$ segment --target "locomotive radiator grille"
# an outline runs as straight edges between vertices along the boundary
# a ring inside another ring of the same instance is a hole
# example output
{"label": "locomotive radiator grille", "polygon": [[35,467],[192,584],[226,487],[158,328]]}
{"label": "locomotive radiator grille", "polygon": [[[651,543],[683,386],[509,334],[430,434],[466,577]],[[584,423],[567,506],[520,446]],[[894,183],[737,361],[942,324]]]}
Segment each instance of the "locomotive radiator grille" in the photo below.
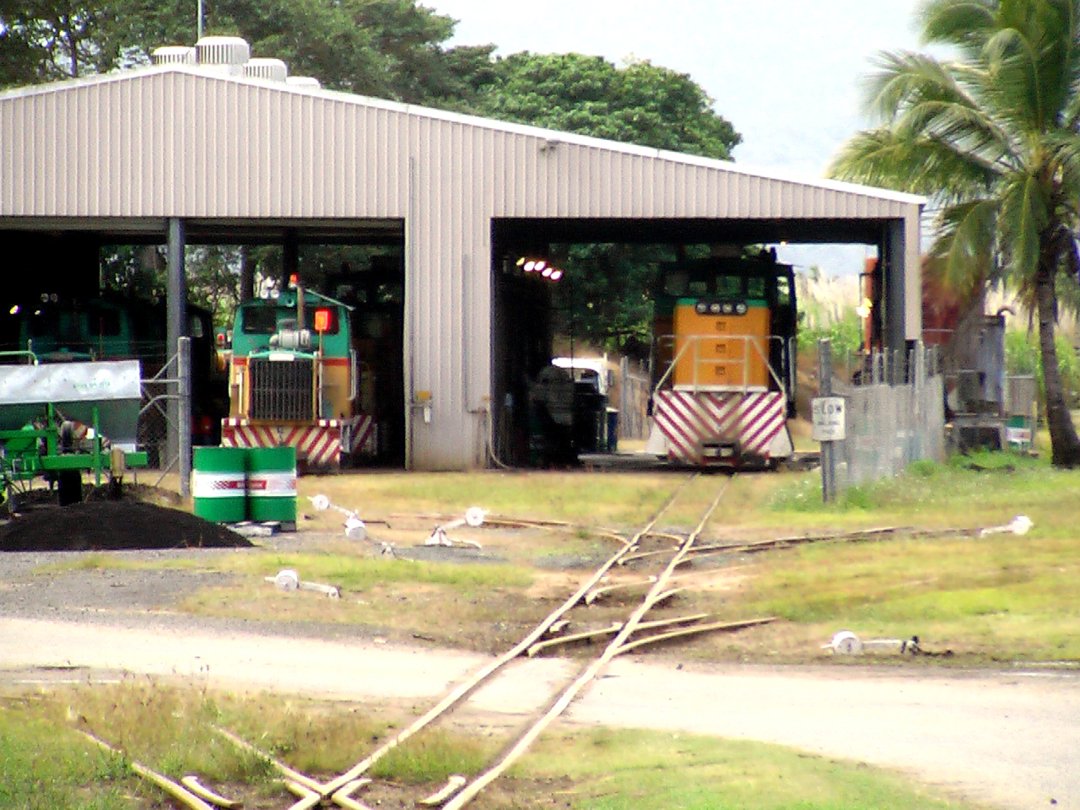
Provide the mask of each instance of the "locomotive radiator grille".
{"label": "locomotive radiator grille", "polygon": [[311,420],[316,417],[313,380],[315,361],[301,357],[290,361],[272,361],[266,358],[252,358],[249,363],[250,399],[250,418],[301,421]]}

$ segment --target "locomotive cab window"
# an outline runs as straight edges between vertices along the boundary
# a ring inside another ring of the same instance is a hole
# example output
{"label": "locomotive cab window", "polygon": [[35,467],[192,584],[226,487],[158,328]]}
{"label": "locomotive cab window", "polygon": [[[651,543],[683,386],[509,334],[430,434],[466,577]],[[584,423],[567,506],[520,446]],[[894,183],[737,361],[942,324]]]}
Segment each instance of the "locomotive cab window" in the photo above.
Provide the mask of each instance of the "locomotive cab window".
{"label": "locomotive cab window", "polygon": [[747,290],[747,297],[751,299],[764,301],[766,298],[766,281],[764,277],[756,276],[748,279]]}
{"label": "locomotive cab window", "polygon": [[791,292],[788,278],[785,276],[778,276],[776,279],[776,300],[778,305],[785,307],[789,306],[791,301]]}
{"label": "locomotive cab window", "polygon": [[193,338],[204,338],[207,334],[206,326],[202,318],[197,315],[189,315],[188,321],[189,325],[189,336]]}
{"label": "locomotive cab window", "polygon": [[743,278],[737,275],[720,275],[715,278],[715,293],[719,298],[732,299],[741,297],[743,293]]}
{"label": "locomotive cab window", "polygon": [[244,334],[274,334],[277,327],[277,315],[276,308],[260,306],[243,308],[242,330]]}

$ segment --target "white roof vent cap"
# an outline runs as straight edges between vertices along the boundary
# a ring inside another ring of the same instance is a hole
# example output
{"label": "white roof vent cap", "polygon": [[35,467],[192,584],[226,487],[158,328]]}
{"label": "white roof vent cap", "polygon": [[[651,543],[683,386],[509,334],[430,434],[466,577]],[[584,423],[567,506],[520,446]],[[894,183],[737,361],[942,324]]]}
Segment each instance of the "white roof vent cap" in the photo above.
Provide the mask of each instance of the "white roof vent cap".
{"label": "white roof vent cap", "polygon": [[195,48],[188,46],[163,46],[155,49],[151,54],[151,63],[155,65],[178,64],[195,64],[196,58]]}
{"label": "white roof vent cap", "polygon": [[245,63],[243,70],[245,77],[255,78],[281,82],[287,82],[288,70],[284,61],[274,58],[253,58]]}
{"label": "white roof vent cap", "polygon": [[243,38],[232,36],[203,36],[195,45],[197,60],[200,65],[211,66],[223,66],[234,68],[237,73],[242,72],[242,66],[250,59],[250,46]]}

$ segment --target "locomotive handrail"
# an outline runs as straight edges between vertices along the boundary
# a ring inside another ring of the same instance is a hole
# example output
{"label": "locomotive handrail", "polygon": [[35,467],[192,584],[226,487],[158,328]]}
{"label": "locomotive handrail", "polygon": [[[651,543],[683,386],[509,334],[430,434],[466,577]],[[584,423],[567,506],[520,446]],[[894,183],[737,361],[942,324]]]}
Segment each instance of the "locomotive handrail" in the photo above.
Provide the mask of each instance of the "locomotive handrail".
{"label": "locomotive handrail", "polygon": [[350,387],[348,400],[351,402],[355,401],[359,393],[359,383],[360,365],[357,352],[355,348],[350,347],[349,351],[350,365]]}
{"label": "locomotive handrail", "polygon": [[27,364],[32,365],[39,365],[39,360],[36,354],[32,350],[28,349],[26,350],[13,350],[0,352],[0,362],[2,362],[2,358],[11,357],[28,357],[30,362]]}
{"label": "locomotive handrail", "polygon": [[697,357],[697,346],[701,340],[715,340],[719,337],[715,334],[702,334],[698,335],[662,335],[657,338],[658,345],[663,340],[669,340],[676,345],[679,340],[686,341],[669,362],[667,368],[654,388],[654,392],[661,389],[671,376],[678,363],[692,346],[694,347],[694,387],[698,389],[697,376],[698,363],[710,363],[714,365],[726,365],[743,364],[743,377],[742,388],[744,394],[747,389],[747,371],[749,358],[747,348],[751,344],[780,390],[787,391],[786,386],[772,366],[757,341],[776,341],[784,349],[784,338],[776,335],[765,336],[747,335],[722,335],[723,340],[743,340],[744,351],[742,359],[715,359],[705,360]]}

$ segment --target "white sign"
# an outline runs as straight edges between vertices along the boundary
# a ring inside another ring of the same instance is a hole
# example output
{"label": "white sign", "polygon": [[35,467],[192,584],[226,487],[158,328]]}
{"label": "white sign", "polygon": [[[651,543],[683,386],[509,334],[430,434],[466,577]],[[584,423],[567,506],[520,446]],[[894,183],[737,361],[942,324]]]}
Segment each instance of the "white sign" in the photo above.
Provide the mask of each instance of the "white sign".
{"label": "white sign", "polygon": [[123,361],[81,362],[34,365],[0,366],[0,404],[62,403],[112,401],[127,399],[139,400],[141,396],[139,360]]}
{"label": "white sign", "polygon": [[1030,445],[1032,441],[1032,432],[1029,428],[1013,427],[1006,426],[1006,437],[1007,443],[1012,444]]}
{"label": "white sign", "polygon": [[843,397],[820,397],[812,399],[811,403],[812,417],[812,438],[817,441],[837,441],[845,439],[845,401]]}

